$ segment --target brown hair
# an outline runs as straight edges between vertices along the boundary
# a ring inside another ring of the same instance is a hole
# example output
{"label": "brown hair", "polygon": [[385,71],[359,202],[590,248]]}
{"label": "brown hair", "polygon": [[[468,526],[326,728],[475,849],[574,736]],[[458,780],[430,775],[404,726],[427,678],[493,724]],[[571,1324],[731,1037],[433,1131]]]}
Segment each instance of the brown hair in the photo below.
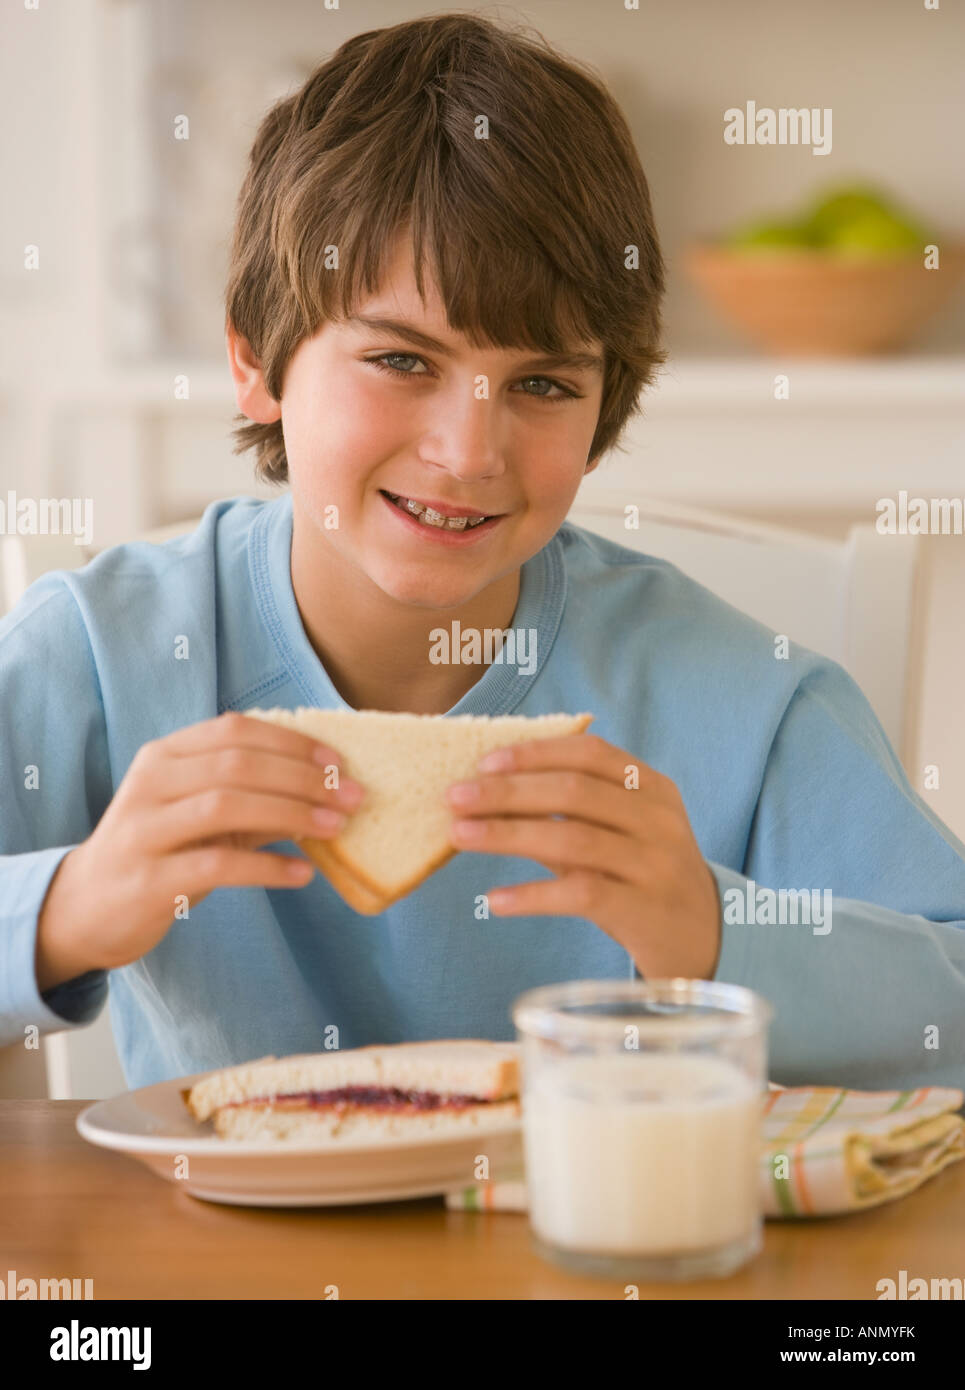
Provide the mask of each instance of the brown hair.
{"label": "brown hair", "polygon": [[[587,461],[614,446],[667,353],[659,349],[664,272],[646,181],[624,116],[599,79],[588,68],[557,56],[541,36],[535,41],[476,16],[445,14],[367,32],[349,39],[291,95],[270,109],[257,132],[239,199],[226,290],[226,319],[250,344],[272,398],[280,400],[286,366],[299,344],[326,323],[352,314],[363,296],[377,292],[395,234],[407,229],[413,238],[415,283],[424,297],[423,264],[431,264],[452,328],[477,345],[558,353],[596,337],[605,347],[605,372],[600,414]],[[234,452],[257,449],[256,476],[281,484],[289,477],[281,422],[236,426]],[[475,138],[481,116],[489,120],[489,138]]]}

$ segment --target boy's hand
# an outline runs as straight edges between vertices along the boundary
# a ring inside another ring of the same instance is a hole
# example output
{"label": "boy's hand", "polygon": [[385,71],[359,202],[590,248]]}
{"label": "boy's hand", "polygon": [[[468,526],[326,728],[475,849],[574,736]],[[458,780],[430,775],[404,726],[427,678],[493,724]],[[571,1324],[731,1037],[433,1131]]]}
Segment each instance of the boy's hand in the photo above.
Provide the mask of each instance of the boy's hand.
{"label": "boy's hand", "polygon": [[[313,878],[313,865],[304,857],[258,851],[258,846],[295,837],[330,838],[362,800],[346,801],[351,779],[338,777],[338,790],[326,788],[325,765],[339,765],[339,754],[300,732],[231,712],[146,743],[139,749],[107,809],[89,838],[63,858],[45,897],[38,924],[36,962],[38,986],[42,991],[93,968],[116,968],[136,960],[158,944],[173,923],[178,895],[186,896],[190,910],[218,886],[299,887]],[[315,806],[342,813],[338,821],[326,827],[312,819]]]}
{"label": "boy's hand", "polygon": [[[454,824],[452,841],[461,849],[496,854],[517,854],[544,864],[557,875],[556,879],[529,882],[489,893],[490,907],[499,915],[578,915],[594,923],[628,950],[644,978],[713,978],[721,941],[720,907],[715,879],[695,840],[680,794],[673,781],[594,734],[518,743],[499,752],[510,757],[509,768],[489,773],[483,759],[479,781],[460,785],[479,787],[478,799],[457,804],[449,788],[449,804],[457,817],[471,817],[479,836],[464,840]],[[635,767],[639,785],[627,788],[626,779]]]}

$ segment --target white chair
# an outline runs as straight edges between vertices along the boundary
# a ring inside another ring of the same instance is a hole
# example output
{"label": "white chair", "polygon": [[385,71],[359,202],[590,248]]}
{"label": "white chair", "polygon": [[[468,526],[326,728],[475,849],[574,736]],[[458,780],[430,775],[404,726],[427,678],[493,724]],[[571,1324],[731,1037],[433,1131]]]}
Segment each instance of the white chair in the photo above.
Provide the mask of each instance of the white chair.
{"label": "white chair", "polygon": [[[861,687],[900,757],[908,751],[912,731],[908,727],[910,655],[920,555],[919,536],[880,536],[872,524],[854,525],[844,540],[827,539],[730,516],[675,505],[625,491],[585,485],[567,519],[625,547],[664,558],[739,609],[792,640],[840,663]],[[638,518],[637,530],[627,525]]]}
{"label": "white chair", "polygon": [[[793,640],[841,663],[862,687],[899,755],[905,747],[910,635],[919,551],[916,536],[880,538],[872,526],[854,526],[845,541],[829,540],[728,516],[676,506],[640,494],[584,485],[568,519],[624,546],[667,559],[738,608]],[[93,1025],[44,1037],[49,1098],[101,1098],[126,1089],[106,1007]],[[0,613],[15,604],[24,588],[48,568],[77,568],[93,556],[67,539],[2,537],[0,545]],[[158,542],[195,528],[197,520],[145,533],[139,539]],[[627,527],[627,507],[639,508],[639,529]]]}

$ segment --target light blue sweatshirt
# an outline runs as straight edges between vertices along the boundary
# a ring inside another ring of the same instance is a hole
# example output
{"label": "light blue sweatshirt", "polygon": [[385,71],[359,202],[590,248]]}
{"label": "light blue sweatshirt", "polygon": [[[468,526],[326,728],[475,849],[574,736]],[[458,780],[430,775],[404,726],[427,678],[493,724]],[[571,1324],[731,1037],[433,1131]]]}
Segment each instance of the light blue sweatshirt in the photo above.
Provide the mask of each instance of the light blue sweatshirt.
{"label": "light blue sweatshirt", "polygon": [[[196,531],[159,547],[136,542],[111,548],[79,571],[54,571],[35,582],[0,627],[0,1045],[21,1040],[29,1024],[47,1033],[92,1022],[109,996],[113,1029],[129,1087],[261,1057],[322,1050],[331,1024],[342,1048],[442,1037],[512,1038],[511,1002],[528,987],[563,980],[634,977],[628,952],[589,920],[569,917],[476,918],[476,897],[497,886],[547,876],[548,869],[520,857],[460,852],[410,895],[373,918],[354,913],[319,873],[304,889],[217,888],[140,960],[112,972],[95,971],[40,994],[33,969],[38,912],[60,858],[92,833],[141,744],[229,710],[301,705],[346,708],[304,632],[290,579],[291,497],[266,503],[244,496],[209,504]],[[723,903],[722,949],[715,978],[751,987],[773,1003],[769,1076],[782,1084],[821,1083],[869,1088],[965,1085],[965,848],[915,793],[865,697],[839,665],[794,645],[788,660],[775,659],[773,634],[664,561],[614,544],[568,522],[524,567],[513,629],[537,630],[537,669],[493,663],[448,714],[595,713],[591,730],[674,780]],[[815,890],[811,922],[775,893],[776,921],[769,920],[767,890]],[[179,635],[188,636],[190,660],[173,659]]]}

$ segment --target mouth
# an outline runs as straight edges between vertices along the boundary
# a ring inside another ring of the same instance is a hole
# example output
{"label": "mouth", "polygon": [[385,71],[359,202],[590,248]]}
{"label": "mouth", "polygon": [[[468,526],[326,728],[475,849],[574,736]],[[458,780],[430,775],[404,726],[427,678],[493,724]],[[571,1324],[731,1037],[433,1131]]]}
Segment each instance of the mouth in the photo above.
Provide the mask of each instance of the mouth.
{"label": "mouth", "polygon": [[446,515],[420,502],[380,489],[380,493],[387,502],[406,519],[421,529],[453,535],[485,530],[501,519],[502,514],[485,515],[476,513],[467,513],[459,515]]}

